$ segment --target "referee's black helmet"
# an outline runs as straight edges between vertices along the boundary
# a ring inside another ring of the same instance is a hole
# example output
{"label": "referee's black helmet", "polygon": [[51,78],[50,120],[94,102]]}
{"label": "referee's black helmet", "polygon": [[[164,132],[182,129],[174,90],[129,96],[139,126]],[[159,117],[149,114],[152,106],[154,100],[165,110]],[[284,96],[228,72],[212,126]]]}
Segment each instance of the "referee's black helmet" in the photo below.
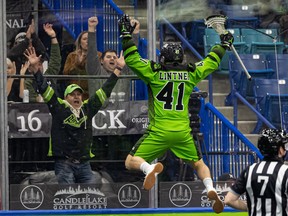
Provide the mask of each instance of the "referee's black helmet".
{"label": "referee's black helmet", "polygon": [[167,43],[164,45],[163,46],[160,51],[160,62],[165,63],[182,63],[184,57],[184,53],[183,49],[181,45],[177,43],[171,42],[172,43]]}
{"label": "referee's black helmet", "polygon": [[288,143],[288,137],[287,133],[283,130],[273,129],[264,129],[261,133],[261,134],[258,140],[258,147],[261,153],[264,157],[274,157],[278,155],[279,148],[282,146],[285,150],[288,150],[287,145],[286,146],[284,145]]}

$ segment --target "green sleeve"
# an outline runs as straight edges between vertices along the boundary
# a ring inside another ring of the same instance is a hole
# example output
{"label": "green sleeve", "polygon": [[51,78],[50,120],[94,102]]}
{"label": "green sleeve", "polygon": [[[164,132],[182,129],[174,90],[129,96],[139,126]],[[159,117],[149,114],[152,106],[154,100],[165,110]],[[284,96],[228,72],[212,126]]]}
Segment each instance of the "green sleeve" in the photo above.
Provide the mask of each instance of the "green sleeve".
{"label": "green sleeve", "polygon": [[146,59],[143,59],[140,55],[136,46],[134,45],[124,50],[124,56],[126,64],[135,74],[147,84],[149,83],[152,78],[153,80],[154,73],[151,66],[151,61]]}
{"label": "green sleeve", "polygon": [[110,97],[112,90],[116,84],[118,79],[118,77],[113,73],[112,73],[109,78],[108,78],[100,89],[98,89],[94,95],[90,96],[89,100],[85,100],[83,104],[88,106],[90,111],[89,111],[92,116],[96,114],[102,106],[106,100],[106,99]]}
{"label": "green sleeve", "polygon": [[225,53],[225,49],[221,46],[219,45],[215,45],[208,54],[202,61],[195,63],[196,67],[195,71],[192,73],[190,73],[190,76],[194,82],[194,84],[196,84],[218,69],[220,64],[221,60]]}
{"label": "green sleeve", "polygon": [[58,42],[57,44],[51,44],[51,48],[50,57],[47,70],[45,71],[45,75],[58,75],[60,71],[61,65],[61,57],[60,50]]}

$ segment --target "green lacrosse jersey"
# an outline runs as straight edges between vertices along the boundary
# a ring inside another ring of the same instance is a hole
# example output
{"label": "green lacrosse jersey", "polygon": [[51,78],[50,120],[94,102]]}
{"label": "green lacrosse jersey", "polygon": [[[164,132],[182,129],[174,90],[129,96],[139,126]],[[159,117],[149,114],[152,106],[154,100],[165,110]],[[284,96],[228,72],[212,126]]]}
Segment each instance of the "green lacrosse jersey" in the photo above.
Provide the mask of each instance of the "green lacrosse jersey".
{"label": "green lacrosse jersey", "polygon": [[147,84],[148,88],[149,122],[149,128],[170,131],[178,131],[191,130],[189,117],[188,106],[190,95],[197,84],[198,83],[218,68],[222,57],[225,53],[225,49],[220,45],[213,47],[211,52],[201,61],[194,64],[183,65],[175,64],[166,64],[158,63],[142,58],[139,53],[136,46],[129,41],[128,43],[123,42],[124,57],[127,65],[137,76]]}

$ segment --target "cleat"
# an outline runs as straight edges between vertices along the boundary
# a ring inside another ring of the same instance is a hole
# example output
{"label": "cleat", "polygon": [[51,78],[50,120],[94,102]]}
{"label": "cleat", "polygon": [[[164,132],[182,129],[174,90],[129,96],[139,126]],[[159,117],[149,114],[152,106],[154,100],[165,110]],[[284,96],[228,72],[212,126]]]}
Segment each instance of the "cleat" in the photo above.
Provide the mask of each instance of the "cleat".
{"label": "cleat", "polygon": [[224,205],[223,203],[218,196],[216,191],[212,190],[211,190],[207,193],[207,197],[210,198],[208,199],[212,201],[212,207],[215,213],[219,214],[220,213],[224,210]]}
{"label": "cleat", "polygon": [[161,173],[163,170],[163,166],[160,162],[156,163],[153,170],[147,174],[144,180],[143,186],[145,190],[149,190],[154,186],[156,179],[157,174]]}

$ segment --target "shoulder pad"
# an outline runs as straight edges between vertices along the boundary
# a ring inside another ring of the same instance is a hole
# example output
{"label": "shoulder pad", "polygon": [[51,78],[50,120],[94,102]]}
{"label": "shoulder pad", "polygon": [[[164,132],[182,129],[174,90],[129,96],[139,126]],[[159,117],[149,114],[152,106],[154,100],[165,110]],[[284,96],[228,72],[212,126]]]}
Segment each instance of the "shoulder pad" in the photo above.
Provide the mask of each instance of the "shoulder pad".
{"label": "shoulder pad", "polygon": [[187,71],[192,72],[194,72],[196,68],[196,67],[195,63],[189,63],[187,66]]}

